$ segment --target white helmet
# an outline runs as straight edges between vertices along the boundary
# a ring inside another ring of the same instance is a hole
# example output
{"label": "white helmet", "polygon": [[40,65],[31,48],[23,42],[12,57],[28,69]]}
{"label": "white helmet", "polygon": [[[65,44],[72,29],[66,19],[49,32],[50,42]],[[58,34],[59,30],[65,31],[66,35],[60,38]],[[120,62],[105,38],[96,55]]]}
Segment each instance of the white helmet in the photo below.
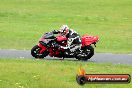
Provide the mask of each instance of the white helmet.
{"label": "white helmet", "polygon": [[60,28],[60,33],[63,35],[67,35],[69,32],[69,27],[66,25],[62,25]]}

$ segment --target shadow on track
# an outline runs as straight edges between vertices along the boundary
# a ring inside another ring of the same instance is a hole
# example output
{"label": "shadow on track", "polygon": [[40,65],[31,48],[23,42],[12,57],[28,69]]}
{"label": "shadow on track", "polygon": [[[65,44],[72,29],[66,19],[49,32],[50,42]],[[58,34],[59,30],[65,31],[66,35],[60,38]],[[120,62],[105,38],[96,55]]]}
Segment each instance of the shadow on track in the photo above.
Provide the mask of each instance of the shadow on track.
{"label": "shadow on track", "polygon": [[[49,60],[50,61],[51,60],[51,61],[74,61],[74,62],[94,62],[95,61],[87,60],[87,61],[77,60],[77,59],[73,59],[73,58],[57,59],[57,58],[52,58],[52,59],[49,58],[37,59],[36,60],[47,60],[48,61]],[[35,59],[35,58],[34,58]]]}

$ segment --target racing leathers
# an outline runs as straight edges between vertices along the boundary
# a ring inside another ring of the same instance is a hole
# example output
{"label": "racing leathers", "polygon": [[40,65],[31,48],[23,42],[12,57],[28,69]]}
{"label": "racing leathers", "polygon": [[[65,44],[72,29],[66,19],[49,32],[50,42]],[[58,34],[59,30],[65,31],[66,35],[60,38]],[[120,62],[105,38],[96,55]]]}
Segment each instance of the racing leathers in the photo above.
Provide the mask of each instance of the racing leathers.
{"label": "racing leathers", "polygon": [[[71,29],[70,29],[68,34],[65,36],[68,40],[67,41],[67,45],[65,46],[59,46],[65,50],[71,50],[69,51],[74,52],[76,50],[81,48],[81,39],[79,34],[75,31]],[[55,31],[52,33],[57,34],[59,33],[59,31]]]}

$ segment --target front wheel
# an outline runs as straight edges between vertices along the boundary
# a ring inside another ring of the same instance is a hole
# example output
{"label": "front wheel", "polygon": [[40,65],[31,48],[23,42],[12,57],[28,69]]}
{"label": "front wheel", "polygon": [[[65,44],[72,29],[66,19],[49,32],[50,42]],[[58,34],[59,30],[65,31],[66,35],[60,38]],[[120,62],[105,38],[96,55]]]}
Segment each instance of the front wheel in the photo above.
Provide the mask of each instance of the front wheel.
{"label": "front wheel", "polygon": [[38,45],[35,45],[31,50],[31,55],[36,58],[42,58],[46,57],[49,53],[46,51],[45,51],[41,54],[39,53],[41,49]]}

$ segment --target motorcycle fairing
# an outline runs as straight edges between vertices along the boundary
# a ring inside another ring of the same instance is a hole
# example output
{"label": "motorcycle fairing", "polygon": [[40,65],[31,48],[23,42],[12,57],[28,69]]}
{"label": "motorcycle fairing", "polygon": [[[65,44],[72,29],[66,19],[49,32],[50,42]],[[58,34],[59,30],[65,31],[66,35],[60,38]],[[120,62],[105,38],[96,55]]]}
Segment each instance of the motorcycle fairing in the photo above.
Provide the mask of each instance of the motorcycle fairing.
{"label": "motorcycle fairing", "polygon": [[83,35],[82,38],[82,46],[88,46],[97,42],[99,38],[97,37],[99,36],[93,36],[87,35]]}

